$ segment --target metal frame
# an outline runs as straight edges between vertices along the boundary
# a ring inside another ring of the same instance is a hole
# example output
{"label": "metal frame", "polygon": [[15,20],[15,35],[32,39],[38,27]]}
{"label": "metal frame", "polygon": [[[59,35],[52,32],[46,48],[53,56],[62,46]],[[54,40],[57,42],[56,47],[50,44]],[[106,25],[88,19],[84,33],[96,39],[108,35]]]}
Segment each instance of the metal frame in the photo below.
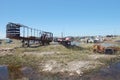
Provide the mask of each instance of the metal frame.
{"label": "metal frame", "polygon": [[[23,46],[25,46],[25,42],[28,41],[28,47],[29,45],[30,40],[32,40],[42,42],[43,45],[48,44],[49,44],[49,41],[50,43],[53,39],[53,33],[40,30],[31,28],[22,24],[9,22],[6,26],[6,37],[11,39],[15,39],[22,40]],[[47,34],[44,36],[47,38],[42,39],[41,37],[45,35],[43,34]]]}

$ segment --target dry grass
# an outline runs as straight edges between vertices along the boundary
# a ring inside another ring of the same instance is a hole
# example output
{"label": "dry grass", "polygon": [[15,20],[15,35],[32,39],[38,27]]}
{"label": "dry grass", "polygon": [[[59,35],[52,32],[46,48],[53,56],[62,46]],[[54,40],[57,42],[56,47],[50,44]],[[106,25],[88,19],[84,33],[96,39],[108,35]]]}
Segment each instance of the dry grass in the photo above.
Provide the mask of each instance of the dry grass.
{"label": "dry grass", "polygon": [[18,40],[12,40],[14,41],[10,43],[6,43],[5,39],[4,41],[3,39],[1,46],[0,44],[0,48],[13,48],[21,46],[21,42]]}
{"label": "dry grass", "polygon": [[88,69],[84,69],[83,71],[88,72],[92,70],[92,68],[90,67],[89,69],[89,66],[97,66],[96,67],[96,68],[104,65],[109,64],[112,62],[118,61],[120,60],[119,55],[120,55],[119,51],[118,53],[114,55],[110,55],[98,54],[99,53],[95,54],[92,51],[92,45],[94,44],[81,44],[81,46],[79,47],[71,47],[67,48],[61,45],[56,45],[42,46],[34,48],[16,48],[13,52],[13,54],[7,55],[0,57],[0,64],[11,65],[22,66],[22,67],[26,66],[36,68],[36,69],[40,69],[41,65],[46,64],[46,62],[52,61],[56,61],[57,63],[56,65],[60,64],[59,63],[66,67],[69,63],[74,62],[78,62],[80,61],[84,63],[84,62],[89,61],[90,63],[88,64],[91,64],[86,66],[88,66]]}
{"label": "dry grass", "polygon": [[[89,50],[84,50],[80,48],[81,49],[77,48],[77,50],[74,48],[67,48],[61,45],[51,45],[49,46],[44,46],[36,48],[19,48],[15,50],[15,53],[21,54],[28,53],[27,55],[29,55],[30,52],[30,55],[36,56],[40,58],[41,58],[46,61],[49,60],[55,60],[59,62],[67,62],[75,60],[88,60],[88,54],[91,54]],[[48,53],[53,53],[51,54],[46,54]],[[44,55],[43,53],[44,51]]]}

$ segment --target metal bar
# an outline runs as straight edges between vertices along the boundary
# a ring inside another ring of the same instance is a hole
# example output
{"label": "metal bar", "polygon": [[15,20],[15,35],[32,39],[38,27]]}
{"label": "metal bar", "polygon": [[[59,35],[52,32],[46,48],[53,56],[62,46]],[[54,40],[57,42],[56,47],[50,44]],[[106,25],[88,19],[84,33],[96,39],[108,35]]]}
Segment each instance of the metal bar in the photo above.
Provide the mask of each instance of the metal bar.
{"label": "metal bar", "polygon": [[35,28],[34,30],[34,37],[35,35]]}
{"label": "metal bar", "polygon": [[29,37],[29,28],[27,28],[27,37]]}
{"label": "metal bar", "polygon": [[31,29],[31,37],[32,35],[32,27]]}

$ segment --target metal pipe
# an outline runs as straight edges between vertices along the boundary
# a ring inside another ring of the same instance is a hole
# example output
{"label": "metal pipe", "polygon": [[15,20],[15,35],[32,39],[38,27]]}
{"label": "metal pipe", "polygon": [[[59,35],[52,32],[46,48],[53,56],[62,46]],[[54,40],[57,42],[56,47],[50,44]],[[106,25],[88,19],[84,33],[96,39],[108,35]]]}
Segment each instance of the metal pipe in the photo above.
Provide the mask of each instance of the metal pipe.
{"label": "metal pipe", "polygon": [[27,28],[27,37],[29,37],[29,28]]}
{"label": "metal pipe", "polygon": [[31,29],[31,37],[32,35],[32,27]]}

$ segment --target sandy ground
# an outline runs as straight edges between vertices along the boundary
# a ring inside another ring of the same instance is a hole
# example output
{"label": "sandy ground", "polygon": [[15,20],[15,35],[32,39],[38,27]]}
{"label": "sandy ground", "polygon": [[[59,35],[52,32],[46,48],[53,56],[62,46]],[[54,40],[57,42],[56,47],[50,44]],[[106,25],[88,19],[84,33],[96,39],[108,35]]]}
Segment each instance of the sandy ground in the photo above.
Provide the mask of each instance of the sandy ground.
{"label": "sandy ground", "polygon": [[0,48],[0,56],[9,55],[9,54],[13,54],[13,52],[11,52],[15,49],[11,48]]}
{"label": "sandy ground", "polygon": [[[104,65],[104,64],[98,61],[97,60],[97,59],[102,58],[113,58],[117,56],[118,55],[112,55],[98,54],[90,54],[88,58],[90,59],[87,61],[83,60],[77,61],[71,61],[67,63],[61,63],[54,60],[49,60],[45,62],[41,65],[40,64],[40,69],[42,66],[42,71],[47,72],[57,73],[58,72],[68,72],[70,76],[71,75],[78,74],[78,75],[82,75],[84,71],[91,69],[94,69],[99,66]],[[61,53],[59,52],[40,52],[42,53],[36,52],[25,52],[24,54],[28,55],[32,55],[30,54],[39,56],[48,55],[53,55],[57,53]]]}
{"label": "sandy ground", "polygon": [[89,55],[89,58],[95,60],[101,58],[113,58],[119,56],[117,55],[112,55],[100,54],[93,54]]}
{"label": "sandy ground", "polygon": [[78,75],[82,75],[84,70],[89,69],[93,69],[97,66],[93,66],[93,64],[96,65],[101,64],[96,62],[90,61],[73,61],[69,62],[65,65],[61,63],[57,63],[56,61],[49,61],[47,62],[43,65],[43,70],[41,71],[54,72],[52,73],[63,72],[68,72],[70,76],[71,75],[78,74]]}

